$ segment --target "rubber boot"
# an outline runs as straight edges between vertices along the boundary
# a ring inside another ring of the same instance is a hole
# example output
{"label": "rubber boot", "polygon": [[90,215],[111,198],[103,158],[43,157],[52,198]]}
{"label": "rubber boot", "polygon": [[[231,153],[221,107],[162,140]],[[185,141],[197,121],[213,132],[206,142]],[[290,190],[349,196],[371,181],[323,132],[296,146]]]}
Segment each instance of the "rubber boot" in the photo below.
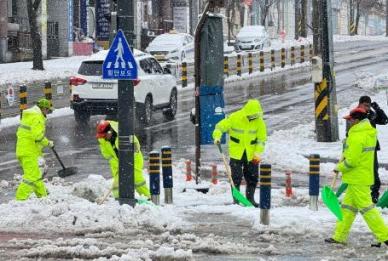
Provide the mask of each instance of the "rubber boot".
{"label": "rubber boot", "polygon": [[248,185],[246,189],[246,197],[252,204],[255,208],[258,208],[259,206],[259,204],[255,202],[254,198],[254,194],[256,189],[256,186]]}
{"label": "rubber boot", "polygon": [[[372,247],[380,248],[382,244],[383,243],[378,242],[378,243],[371,244],[371,248]],[[388,246],[388,240],[384,242],[386,246],[387,245]]]}
{"label": "rubber boot", "polygon": [[[239,204],[239,203],[233,196],[233,204]],[[235,187],[239,192],[240,190],[240,185],[236,186]]]}

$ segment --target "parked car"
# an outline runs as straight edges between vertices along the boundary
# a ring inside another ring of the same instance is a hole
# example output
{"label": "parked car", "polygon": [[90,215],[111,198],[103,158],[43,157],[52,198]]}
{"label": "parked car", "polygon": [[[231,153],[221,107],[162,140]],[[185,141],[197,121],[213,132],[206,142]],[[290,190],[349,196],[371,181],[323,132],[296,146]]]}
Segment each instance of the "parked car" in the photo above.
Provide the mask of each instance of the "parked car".
{"label": "parked car", "polygon": [[148,46],[146,49],[146,51],[155,57],[158,61],[169,61],[182,62],[185,58],[193,59],[194,55],[194,39],[191,35],[184,33],[166,33],[156,37]]}
{"label": "parked car", "polygon": [[264,26],[255,25],[253,26],[248,26],[242,27],[236,37],[236,51],[251,50],[260,50],[267,46],[270,46],[270,42],[268,34]]}
{"label": "parked car", "polygon": [[224,40],[224,54],[230,54],[234,52],[235,50],[235,42],[231,40],[231,41],[226,40],[225,42]]}
{"label": "parked car", "polygon": [[[117,106],[118,84],[117,80],[108,80],[102,79],[102,65],[108,51],[100,51],[83,61],[79,67],[78,74],[70,78],[71,96],[70,104],[74,112],[75,120],[80,123],[88,121],[91,115],[117,115]],[[141,122],[147,125],[151,122],[153,111],[161,110],[168,121],[174,119],[177,109],[177,96],[176,79],[170,73],[169,69],[163,69],[154,57],[138,50],[134,50],[134,54],[138,67],[138,79],[134,81],[134,93],[136,104],[136,115]]]}

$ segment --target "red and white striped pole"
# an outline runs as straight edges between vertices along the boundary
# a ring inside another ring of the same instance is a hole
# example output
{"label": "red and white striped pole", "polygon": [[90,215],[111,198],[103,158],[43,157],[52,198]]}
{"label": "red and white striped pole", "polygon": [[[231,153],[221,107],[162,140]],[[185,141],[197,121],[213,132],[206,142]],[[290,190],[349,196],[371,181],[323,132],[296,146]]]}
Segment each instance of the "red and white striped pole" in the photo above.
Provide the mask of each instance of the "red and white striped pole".
{"label": "red and white striped pole", "polygon": [[192,171],[191,164],[191,160],[187,160],[185,161],[186,167],[186,181],[191,181],[192,179]]}
{"label": "red and white striped pole", "polygon": [[212,184],[214,184],[214,185],[218,184],[217,174],[218,176],[217,166],[216,164],[212,164],[211,180]]}
{"label": "red and white striped pole", "polygon": [[290,171],[286,171],[286,183],[285,181],[286,187],[285,185],[286,189],[286,197],[290,198],[291,196],[292,198],[293,191],[292,193],[292,189],[291,172]]}

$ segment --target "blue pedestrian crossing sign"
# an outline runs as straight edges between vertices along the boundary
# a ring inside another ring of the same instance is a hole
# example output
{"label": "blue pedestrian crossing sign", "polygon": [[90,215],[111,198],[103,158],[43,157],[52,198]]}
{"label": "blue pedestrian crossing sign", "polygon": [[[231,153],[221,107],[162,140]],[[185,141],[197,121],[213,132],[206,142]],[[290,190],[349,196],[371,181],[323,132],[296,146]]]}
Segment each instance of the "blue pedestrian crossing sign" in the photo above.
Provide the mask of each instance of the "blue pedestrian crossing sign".
{"label": "blue pedestrian crossing sign", "polygon": [[103,69],[102,67],[103,75],[103,79],[133,80],[137,79],[138,74],[137,65],[128,43],[122,30],[119,30],[116,35],[111,45],[108,53],[103,63]]}

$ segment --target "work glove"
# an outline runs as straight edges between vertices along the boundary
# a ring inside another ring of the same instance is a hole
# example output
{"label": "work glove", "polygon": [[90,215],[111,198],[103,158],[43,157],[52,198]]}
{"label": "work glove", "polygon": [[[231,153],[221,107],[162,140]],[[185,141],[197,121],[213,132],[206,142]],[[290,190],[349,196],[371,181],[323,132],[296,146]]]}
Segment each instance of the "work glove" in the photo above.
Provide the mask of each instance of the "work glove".
{"label": "work glove", "polygon": [[220,139],[214,139],[214,144],[216,145],[220,144]]}
{"label": "work glove", "polygon": [[49,140],[48,145],[50,148],[54,148],[54,142],[51,140]]}
{"label": "work glove", "polygon": [[256,153],[255,153],[251,162],[255,165],[257,165],[261,162],[261,158],[260,154]]}
{"label": "work glove", "polygon": [[379,109],[380,108],[378,104],[376,102],[372,102],[371,105],[371,106],[375,111]]}

